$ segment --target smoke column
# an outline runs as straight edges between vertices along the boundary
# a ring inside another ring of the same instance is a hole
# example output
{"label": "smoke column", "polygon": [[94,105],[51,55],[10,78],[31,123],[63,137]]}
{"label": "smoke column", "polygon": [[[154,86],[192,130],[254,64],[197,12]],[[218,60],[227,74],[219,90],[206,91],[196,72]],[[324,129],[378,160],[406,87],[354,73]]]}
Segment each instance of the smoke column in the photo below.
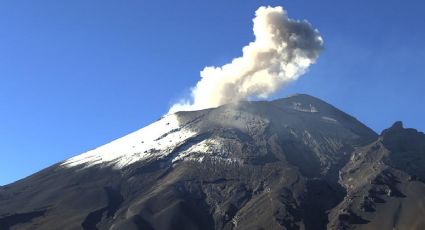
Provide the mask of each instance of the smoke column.
{"label": "smoke column", "polygon": [[314,29],[310,23],[306,21],[295,20],[288,18],[287,12],[281,7],[266,7],[262,6],[256,10],[253,22],[253,32],[255,36],[255,40],[243,48],[241,57],[234,58],[231,62],[220,67],[205,67],[200,73],[201,78],[191,90],[191,100],[182,100],[170,108],[169,113],[180,111],[196,110],[220,106],[224,104],[237,102],[252,96],[262,98],[266,98],[290,82],[295,80],[307,71],[309,66],[315,62],[323,48],[323,40],[317,29]]}

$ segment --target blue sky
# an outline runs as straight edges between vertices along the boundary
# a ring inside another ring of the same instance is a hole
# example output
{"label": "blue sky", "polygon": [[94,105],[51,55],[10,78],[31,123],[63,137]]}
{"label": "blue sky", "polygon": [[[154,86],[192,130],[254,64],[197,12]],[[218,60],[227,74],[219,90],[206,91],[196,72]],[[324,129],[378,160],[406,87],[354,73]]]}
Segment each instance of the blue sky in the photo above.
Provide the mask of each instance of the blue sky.
{"label": "blue sky", "polygon": [[9,0],[0,2],[0,184],[6,184],[31,174],[45,167],[108,142],[140,128],[161,117],[175,101],[189,95],[190,89],[199,79],[199,71],[208,65],[221,65],[240,55],[242,47],[252,40],[252,19],[257,8],[262,5],[283,6],[291,18],[306,19],[319,29],[325,41],[325,49],[318,61],[307,74],[272,97],[276,98],[297,92],[310,94],[320,98],[351,114],[378,132],[387,127],[397,120],[402,120],[406,126],[425,131],[425,96],[423,92],[425,83],[425,13],[425,3],[421,0],[402,1],[398,0],[375,1],[365,0],[352,1],[324,0],[251,1],[247,0],[184,1],[104,0],[40,0],[36,1]]}

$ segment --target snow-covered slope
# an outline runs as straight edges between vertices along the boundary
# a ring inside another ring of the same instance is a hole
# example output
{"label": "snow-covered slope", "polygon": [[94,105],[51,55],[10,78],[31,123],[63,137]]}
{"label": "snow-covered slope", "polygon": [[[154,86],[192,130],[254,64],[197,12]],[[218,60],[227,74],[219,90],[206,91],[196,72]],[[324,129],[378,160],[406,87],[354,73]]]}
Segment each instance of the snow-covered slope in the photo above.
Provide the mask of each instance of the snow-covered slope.
{"label": "snow-covered slope", "polygon": [[[308,96],[300,94],[282,100],[278,100],[264,104],[263,102],[245,102],[238,104],[226,105],[216,109],[190,112],[183,112],[167,115],[148,126],[102,146],[71,158],[63,162],[61,166],[66,168],[79,167],[85,168],[94,166],[109,167],[116,169],[121,169],[139,161],[154,159],[158,160],[169,157],[172,152],[178,149],[178,153],[171,156],[171,162],[177,162],[183,160],[191,160],[202,161],[203,155],[207,154],[214,159],[230,162],[240,162],[242,156],[237,157],[233,154],[228,154],[224,147],[226,139],[216,135],[209,135],[197,141],[191,141],[198,135],[203,135],[213,132],[212,129],[228,132],[235,130],[253,135],[264,132],[266,128],[275,129],[274,132],[282,134],[288,132],[293,136],[301,136],[315,132],[319,136],[335,136],[338,143],[341,138],[354,139],[364,135],[368,140],[374,136],[367,127],[360,126],[352,127],[343,127],[357,122],[326,103]],[[191,142],[187,148],[180,148],[187,142]],[[326,148],[327,144],[319,147]]]}
{"label": "snow-covered slope", "polygon": [[96,165],[101,166],[112,166],[116,169],[118,169],[138,161],[153,157],[164,157],[183,142],[189,138],[194,136],[196,133],[182,126],[179,121],[177,115],[171,114],[163,117],[150,125],[95,149],[71,158],[63,162],[61,166],[70,167],[81,166],[88,167]]}

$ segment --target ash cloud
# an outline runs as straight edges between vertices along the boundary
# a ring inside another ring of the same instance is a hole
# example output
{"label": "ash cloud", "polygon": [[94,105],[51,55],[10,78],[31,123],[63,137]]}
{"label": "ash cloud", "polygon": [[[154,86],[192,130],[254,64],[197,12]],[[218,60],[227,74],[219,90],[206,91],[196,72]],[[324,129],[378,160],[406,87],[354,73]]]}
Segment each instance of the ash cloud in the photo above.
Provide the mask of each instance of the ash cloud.
{"label": "ash cloud", "polygon": [[253,31],[256,39],[243,48],[241,57],[234,58],[231,62],[220,67],[209,66],[204,68],[200,73],[201,78],[191,90],[191,100],[181,100],[170,108],[169,113],[180,111],[196,110],[214,107],[229,103],[234,103],[252,97],[266,98],[289,83],[296,80],[308,70],[309,66],[315,62],[323,48],[323,40],[317,29],[313,28],[311,24],[305,20],[301,21],[288,18],[287,12],[281,7],[262,6],[256,10],[253,22]]}

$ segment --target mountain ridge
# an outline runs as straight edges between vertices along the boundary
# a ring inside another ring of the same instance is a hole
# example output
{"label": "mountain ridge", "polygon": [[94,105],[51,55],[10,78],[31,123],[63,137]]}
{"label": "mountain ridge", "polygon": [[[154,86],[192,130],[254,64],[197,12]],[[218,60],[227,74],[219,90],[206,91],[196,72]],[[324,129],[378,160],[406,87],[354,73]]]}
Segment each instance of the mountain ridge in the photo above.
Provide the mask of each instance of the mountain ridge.
{"label": "mountain ridge", "polygon": [[0,188],[0,229],[209,229],[367,229],[381,225],[386,229],[405,227],[425,226],[418,218],[425,213],[420,207],[425,204],[424,172],[421,167],[425,161],[424,134],[412,129],[405,129],[397,122],[379,135],[356,119],[322,100],[303,94],[270,101],[242,102],[199,111],[185,111],[165,116],[148,126],[100,147],[51,166],[26,178]]}

